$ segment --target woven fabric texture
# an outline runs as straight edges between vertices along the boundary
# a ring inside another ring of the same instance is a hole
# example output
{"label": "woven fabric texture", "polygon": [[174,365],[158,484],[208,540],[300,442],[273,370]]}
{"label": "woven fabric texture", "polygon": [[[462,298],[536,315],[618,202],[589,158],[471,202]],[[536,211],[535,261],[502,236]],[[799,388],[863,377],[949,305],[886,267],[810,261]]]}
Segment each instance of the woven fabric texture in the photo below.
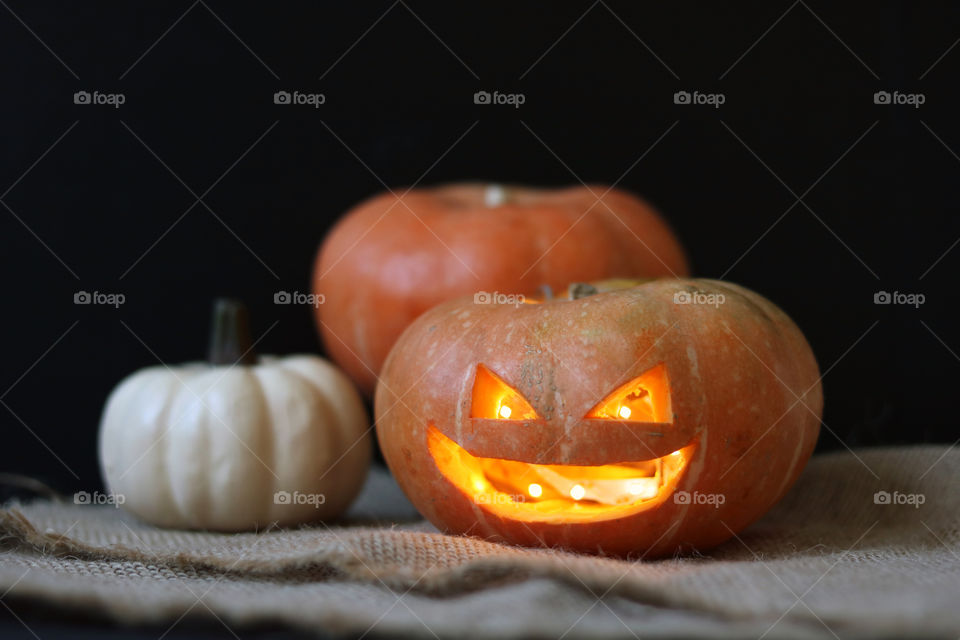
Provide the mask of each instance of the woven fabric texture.
{"label": "woven fabric texture", "polygon": [[7,597],[109,618],[120,622],[171,625],[189,616],[215,619],[232,628],[264,622],[333,633],[457,637],[769,637],[960,637],[960,500],[955,489],[960,478],[960,451],[937,446],[832,453],[815,457],[789,495],[761,520],[721,547],[700,555],[652,561],[627,561],[542,549],[527,549],[441,534],[422,521],[395,522],[411,514],[386,474],[374,474],[347,524],[234,535],[164,530],[151,527],[112,507],[40,501],[7,505],[0,513],[0,591]]}

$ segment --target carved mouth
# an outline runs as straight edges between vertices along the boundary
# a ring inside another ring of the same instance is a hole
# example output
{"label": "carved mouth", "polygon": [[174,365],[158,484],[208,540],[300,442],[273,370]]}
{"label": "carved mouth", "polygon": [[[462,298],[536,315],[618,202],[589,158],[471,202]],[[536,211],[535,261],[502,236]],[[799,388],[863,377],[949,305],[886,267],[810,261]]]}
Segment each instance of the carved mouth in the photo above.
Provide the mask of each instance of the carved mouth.
{"label": "carved mouth", "polygon": [[560,522],[594,521],[619,518],[639,512],[660,504],[672,494],[696,448],[696,444],[692,443],[663,457],[640,461],[591,466],[533,464],[520,461],[474,456],[430,424],[427,431],[428,448],[440,472],[464,494],[483,510],[511,519],[535,522],[553,521]]}

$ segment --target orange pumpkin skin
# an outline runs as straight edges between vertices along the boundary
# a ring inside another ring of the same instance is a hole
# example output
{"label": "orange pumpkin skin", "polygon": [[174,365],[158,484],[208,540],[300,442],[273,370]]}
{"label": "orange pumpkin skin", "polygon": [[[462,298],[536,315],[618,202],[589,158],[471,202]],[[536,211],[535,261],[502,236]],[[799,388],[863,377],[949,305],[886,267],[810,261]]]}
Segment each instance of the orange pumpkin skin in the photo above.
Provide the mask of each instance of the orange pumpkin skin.
{"label": "orange pumpkin skin", "polygon": [[553,190],[507,187],[502,203],[488,207],[489,187],[478,184],[457,184],[428,189],[414,189],[401,198],[390,193],[374,196],[347,213],[324,239],[314,266],[313,291],[326,297],[316,311],[317,325],[328,354],[348,373],[366,395],[372,395],[380,369],[395,340],[418,315],[441,302],[480,291],[514,293],[537,290],[539,286],[564,287],[568,282],[620,277],[688,276],[688,264],[679,242],[659,215],[645,202],[626,192],[597,185]]}
{"label": "orange pumpkin skin", "polygon": [[[557,299],[539,304],[475,304],[468,298],[443,303],[418,318],[398,341],[385,364],[375,400],[377,434],[386,462],[402,488],[421,513],[442,530],[531,546],[557,546],[585,552],[652,557],[709,548],[724,541],[761,516],[790,489],[812,453],[818,435],[823,401],[817,363],[801,331],[779,308],[753,291],[721,281],[664,279],[645,282],[611,281],[597,284],[600,293],[577,299]],[[428,440],[474,456],[552,465],[603,465],[668,456],[680,447],[685,461],[670,486],[635,509],[586,517],[566,513],[539,515],[523,503],[496,505],[456,483],[458,464],[432,452]],[[625,423],[582,419],[611,390],[662,364],[668,380],[672,424],[662,425],[663,436],[653,437]],[[524,397],[540,419],[523,422],[471,418],[475,377],[481,363]],[[677,304],[685,296],[724,296],[721,304]],[[695,495],[723,495],[722,504],[699,502]]]}

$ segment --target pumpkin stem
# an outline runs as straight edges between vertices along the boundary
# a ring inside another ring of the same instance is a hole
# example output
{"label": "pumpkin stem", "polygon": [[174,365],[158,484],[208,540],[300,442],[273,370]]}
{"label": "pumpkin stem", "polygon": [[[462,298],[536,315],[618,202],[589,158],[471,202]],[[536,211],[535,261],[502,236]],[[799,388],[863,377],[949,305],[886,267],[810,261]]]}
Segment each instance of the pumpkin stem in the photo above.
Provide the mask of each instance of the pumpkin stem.
{"label": "pumpkin stem", "polygon": [[587,283],[570,283],[568,290],[568,295],[571,300],[577,300],[592,295],[596,294],[600,291],[594,286]]}
{"label": "pumpkin stem", "polygon": [[238,300],[220,298],[214,301],[208,357],[208,362],[213,366],[232,365],[254,365],[257,360],[250,334],[248,312],[246,306]]}
{"label": "pumpkin stem", "polygon": [[496,184],[490,184],[486,186],[484,193],[484,203],[486,207],[491,208],[499,206],[505,203],[508,198],[507,190],[502,185]]}

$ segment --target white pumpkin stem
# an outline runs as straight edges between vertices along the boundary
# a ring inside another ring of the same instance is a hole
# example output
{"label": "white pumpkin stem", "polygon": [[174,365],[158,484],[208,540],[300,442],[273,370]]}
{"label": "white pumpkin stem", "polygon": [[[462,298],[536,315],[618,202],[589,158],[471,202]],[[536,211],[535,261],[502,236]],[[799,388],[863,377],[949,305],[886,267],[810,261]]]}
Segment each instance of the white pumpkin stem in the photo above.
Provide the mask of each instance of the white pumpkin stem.
{"label": "white pumpkin stem", "polygon": [[214,304],[208,356],[208,363],[215,366],[250,365],[255,364],[257,360],[253,347],[249,326],[249,318],[246,306],[240,301],[229,299],[217,299]]}
{"label": "white pumpkin stem", "polygon": [[484,191],[484,203],[486,207],[491,208],[503,205],[508,199],[507,189],[501,185],[497,184],[488,184]]}

